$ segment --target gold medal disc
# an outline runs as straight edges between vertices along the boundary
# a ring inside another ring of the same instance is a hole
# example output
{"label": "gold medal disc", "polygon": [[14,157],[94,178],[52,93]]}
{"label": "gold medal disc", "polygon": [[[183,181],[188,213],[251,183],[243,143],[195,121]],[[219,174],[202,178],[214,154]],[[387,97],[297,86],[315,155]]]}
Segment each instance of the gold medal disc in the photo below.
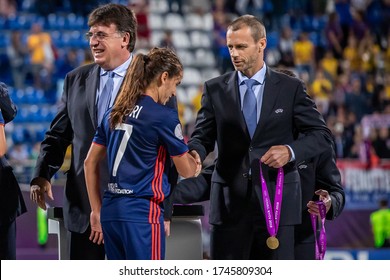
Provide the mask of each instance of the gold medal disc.
{"label": "gold medal disc", "polygon": [[279,246],[279,242],[277,238],[273,236],[272,236],[268,238],[267,237],[266,243],[268,247],[268,248],[273,249],[273,250],[278,248]]}

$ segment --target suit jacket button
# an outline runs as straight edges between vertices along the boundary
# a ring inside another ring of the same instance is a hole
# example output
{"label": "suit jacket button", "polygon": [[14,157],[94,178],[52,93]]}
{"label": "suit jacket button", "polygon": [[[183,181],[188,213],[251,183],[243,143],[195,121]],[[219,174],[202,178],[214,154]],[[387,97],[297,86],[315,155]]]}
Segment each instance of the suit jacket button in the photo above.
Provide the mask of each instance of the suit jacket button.
{"label": "suit jacket button", "polygon": [[249,148],[250,153],[253,149],[253,147],[251,145]]}

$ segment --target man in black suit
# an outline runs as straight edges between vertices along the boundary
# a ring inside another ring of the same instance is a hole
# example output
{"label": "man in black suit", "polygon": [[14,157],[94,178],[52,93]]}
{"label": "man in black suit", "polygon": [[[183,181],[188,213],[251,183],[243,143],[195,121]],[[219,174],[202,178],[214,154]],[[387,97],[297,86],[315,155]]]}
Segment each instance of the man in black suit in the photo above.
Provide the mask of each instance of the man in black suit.
{"label": "man in black suit", "polygon": [[10,98],[7,87],[4,83],[0,82],[0,194],[0,259],[5,260],[9,260],[16,259],[16,218],[27,211],[25,204],[19,185],[11,167],[8,162],[5,156],[7,149],[5,130],[5,125],[13,120],[17,112],[17,108]]}
{"label": "man in black suit", "polygon": [[[311,220],[310,213],[319,215],[319,211],[318,206],[315,202],[319,200],[323,201],[326,207],[326,219],[333,220],[341,214],[345,204],[345,194],[341,184],[341,176],[336,164],[334,149],[329,149],[318,156],[300,163],[298,167],[301,180],[302,192],[302,224],[295,226],[295,259],[302,260],[312,260],[316,259],[315,248],[315,238]],[[317,233],[317,238],[319,237]]]}
{"label": "man in black suit", "polygon": [[[312,260],[316,259],[315,250],[315,239],[310,216],[311,213],[319,215],[318,205],[314,202],[317,200],[323,201],[326,207],[326,219],[333,220],[341,214],[345,204],[345,194],[341,184],[341,176],[336,164],[336,158],[334,150],[330,147],[328,150],[313,158],[303,161],[298,167],[301,182],[302,194],[302,223],[295,226],[295,259],[304,260]],[[211,164],[203,169],[200,175],[197,177],[185,179],[179,182],[173,193],[173,203],[182,204],[188,204],[206,201],[210,199],[210,190],[212,173],[215,168],[215,164]],[[278,71],[290,76],[295,77],[294,73],[285,69],[279,69]]]}
{"label": "man in black suit", "polygon": [[[301,193],[299,175],[295,164],[315,156],[331,145],[331,134],[313,101],[306,93],[303,83],[299,80],[269,69],[264,62],[264,52],[266,45],[266,35],[264,25],[253,16],[243,15],[228,25],[227,36],[227,45],[236,71],[230,72],[208,81],[204,85],[201,108],[198,113],[195,129],[189,142],[190,150],[202,160],[213,150],[217,141],[218,157],[212,177],[210,200],[211,246],[211,258],[216,259],[294,259],[294,225],[301,223]],[[253,131],[253,118],[246,117],[246,95],[251,92],[255,95],[256,113],[255,127]],[[276,219],[268,214],[273,212],[274,196],[280,208],[275,214]],[[252,87],[246,85],[248,79],[254,79],[256,84]],[[260,166],[264,176],[264,188],[260,182]],[[283,187],[281,195],[275,196],[275,192]],[[298,139],[298,133],[303,133],[304,137]],[[278,180],[278,188],[274,187]]]}
{"label": "man in black suit", "polygon": [[[302,192],[302,223],[295,226],[295,259],[302,260],[312,260],[316,259],[315,238],[310,214],[319,215],[319,208],[315,201],[321,200],[325,204],[326,210],[326,219],[333,220],[341,214],[345,204],[345,194],[341,184],[341,176],[336,164],[336,158],[334,146],[332,145],[326,151],[315,157],[301,162],[298,168],[300,176]],[[292,77],[296,77],[294,73],[286,69],[278,69],[278,71]]]}
{"label": "man in black suit", "polygon": [[[69,239],[70,259],[105,259],[104,246],[95,244],[89,240],[90,232],[90,206],[84,178],[84,161],[98,126],[98,114],[97,105],[106,82],[109,78],[109,71],[114,72],[112,92],[109,107],[113,104],[131,60],[136,40],[136,31],[137,25],[135,16],[132,11],[125,6],[116,4],[107,4],[97,8],[90,14],[88,22],[89,28],[87,35],[95,63],[82,66],[68,73],[65,79],[59,110],[46,134],[45,138],[41,144],[41,149],[35,170],[35,175],[31,182],[30,198],[45,210],[45,194],[51,199],[53,199],[50,181],[51,177],[57,172],[63,163],[68,146],[72,144],[71,161],[70,168],[67,172],[63,210],[65,226],[70,233]],[[107,189],[108,171],[107,164],[105,161],[101,168],[101,190]]]}
{"label": "man in black suit", "polygon": [[[295,226],[295,259],[302,260],[312,260],[316,259],[315,238],[310,213],[319,216],[319,208],[315,201],[321,200],[325,204],[326,210],[326,219],[333,220],[341,214],[345,204],[345,194],[341,184],[341,176],[338,168],[336,164],[336,158],[334,144],[325,151],[316,157],[301,162],[298,168],[300,176],[302,192],[302,223]],[[278,69],[278,71],[292,77],[296,77],[294,73],[286,69]]]}

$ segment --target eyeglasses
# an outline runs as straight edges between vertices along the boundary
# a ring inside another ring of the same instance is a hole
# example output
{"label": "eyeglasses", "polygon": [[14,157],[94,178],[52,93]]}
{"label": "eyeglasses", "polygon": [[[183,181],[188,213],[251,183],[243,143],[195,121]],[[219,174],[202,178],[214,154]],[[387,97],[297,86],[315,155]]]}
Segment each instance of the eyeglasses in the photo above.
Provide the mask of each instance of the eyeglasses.
{"label": "eyeglasses", "polygon": [[[118,31],[111,33],[100,32],[102,31],[94,33],[92,32],[87,32],[85,35],[86,39],[89,40],[93,39],[93,38],[97,40],[98,41],[103,41],[111,37],[110,35],[117,33],[121,33]],[[115,38],[121,38],[119,37],[112,37]]]}

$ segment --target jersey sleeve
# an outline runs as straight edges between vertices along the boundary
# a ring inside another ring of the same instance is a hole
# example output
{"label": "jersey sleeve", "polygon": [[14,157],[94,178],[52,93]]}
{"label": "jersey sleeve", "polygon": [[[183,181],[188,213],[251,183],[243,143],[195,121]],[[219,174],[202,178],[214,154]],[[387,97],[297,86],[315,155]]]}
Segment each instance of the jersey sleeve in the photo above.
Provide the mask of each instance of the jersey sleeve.
{"label": "jersey sleeve", "polygon": [[108,138],[109,128],[110,127],[109,122],[109,117],[111,110],[110,110],[106,112],[101,123],[98,127],[95,134],[93,141],[93,143],[107,147],[108,142]]}
{"label": "jersey sleeve", "polygon": [[179,121],[177,112],[176,110],[169,109],[167,112],[166,118],[163,118],[161,124],[160,129],[158,129],[160,138],[161,138],[162,142],[166,145],[168,152],[171,156],[178,156],[188,152],[188,148],[184,140],[180,121]]}

